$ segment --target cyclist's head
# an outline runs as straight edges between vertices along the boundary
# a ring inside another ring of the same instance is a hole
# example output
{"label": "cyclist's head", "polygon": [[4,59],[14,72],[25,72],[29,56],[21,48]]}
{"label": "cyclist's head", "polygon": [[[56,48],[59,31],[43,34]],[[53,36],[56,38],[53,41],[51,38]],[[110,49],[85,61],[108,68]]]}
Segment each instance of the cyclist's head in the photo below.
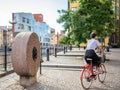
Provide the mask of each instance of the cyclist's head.
{"label": "cyclist's head", "polygon": [[90,36],[92,38],[94,38],[98,35],[94,32],[92,32]]}

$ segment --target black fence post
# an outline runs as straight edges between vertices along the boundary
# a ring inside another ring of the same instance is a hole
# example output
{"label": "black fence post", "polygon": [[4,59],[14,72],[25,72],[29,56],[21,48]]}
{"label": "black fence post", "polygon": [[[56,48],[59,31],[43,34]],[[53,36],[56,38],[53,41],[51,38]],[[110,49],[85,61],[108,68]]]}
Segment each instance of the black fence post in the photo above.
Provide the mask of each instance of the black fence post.
{"label": "black fence post", "polygon": [[49,61],[49,48],[46,49],[47,53],[47,61]]}
{"label": "black fence post", "polygon": [[67,51],[67,45],[66,47],[66,53]]}
{"label": "black fence post", "polygon": [[51,55],[51,45],[49,48],[49,55]]}
{"label": "black fence post", "polygon": [[72,45],[70,45],[70,52],[72,49]]}
{"label": "black fence post", "polygon": [[43,62],[42,57],[42,45],[40,48],[41,59],[40,57],[40,74],[42,74],[42,68],[41,63]]}
{"label": "black fence post", "polygon": [[106,49],[107,52],[111,51],[109,50],[109,46],[107,46]]}
{"label": "black fence post", "polygon": [[65,53],[65,45],[64,47],[64,55]]}
{"label": "black fence post", "polygon": [[5,56],[5,57],[4,61],[5,59],[4,63],[4,67],[6,72],[7,70],[7,46],[6,44],[4,48],[5,50],[5,54],[4,52]]}
{"label": "black fence post", "polygon": [[84,47],[84,51],[86,49],[85,45]]}
{"label": "black fence post", "polygon": [[58,48],[54,47],[54,54],[56,58],[57,56],[57,49]]}

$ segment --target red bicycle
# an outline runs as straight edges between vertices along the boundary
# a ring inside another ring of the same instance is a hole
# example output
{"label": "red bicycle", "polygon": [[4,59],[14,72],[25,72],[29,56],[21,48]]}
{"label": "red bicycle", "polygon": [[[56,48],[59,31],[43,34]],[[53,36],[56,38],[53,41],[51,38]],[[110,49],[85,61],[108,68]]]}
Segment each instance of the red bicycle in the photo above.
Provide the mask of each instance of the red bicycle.
{"label": "red bicycle", "polygon": [[82,66],[82,71],[81,72],[80,79],[82,87],[86,90],[89,89],[92,83],[92,81],[97,79],[98,76],[98,80],[102,83],[103,83],[106,77],[106,69],[104,64],[102,63],[97,67],[95,66],[94,68],[92,64],[92,59],[88,58],[86,59],[90,61],[90,64],[89,64]]}

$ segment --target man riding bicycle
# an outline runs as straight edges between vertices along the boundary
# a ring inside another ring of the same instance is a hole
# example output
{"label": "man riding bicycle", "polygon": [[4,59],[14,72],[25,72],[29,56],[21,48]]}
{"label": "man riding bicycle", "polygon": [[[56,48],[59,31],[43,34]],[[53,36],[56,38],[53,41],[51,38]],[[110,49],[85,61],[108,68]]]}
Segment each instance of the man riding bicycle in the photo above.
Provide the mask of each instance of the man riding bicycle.
{"label": "man riding bicycle", "polygon": [[88,59],[86,58],[91,58],[92,60],[93,67],[94,66],[100,66],[98,65],[102,62],[100,62],[100,58],[95,52],[96,47],[97,48],[104,54],[105,54],[103,49],[102,48],[100,43],[97,39],[97,37],[96,33],[92,32],[90,36],[91,36],[91,39],[88,41],[85,54],[85,59],[88,64],[91,62],[86,60]]}

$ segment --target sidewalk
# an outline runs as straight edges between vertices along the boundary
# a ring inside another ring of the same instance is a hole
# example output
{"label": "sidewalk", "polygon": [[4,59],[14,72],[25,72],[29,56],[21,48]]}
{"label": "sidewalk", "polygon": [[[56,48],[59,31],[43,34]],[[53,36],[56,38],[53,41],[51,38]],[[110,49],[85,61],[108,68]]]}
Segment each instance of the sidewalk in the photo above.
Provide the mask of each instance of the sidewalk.
{"label": "sidewalk", "polygon": [[[41,69],[42,74],[40,74],[40,70],[38,70],[38,76],[37,74],[38,78],[37,76],[38,83],[36,83],[34,87],[34,85],[31,87],[27,87],[30,88],[26,90],[49,90],[47,89],[52,90],[63,90],[65,87],[64,88],[65,80],[68,80],[67,82],[69,82],[69,79],[71,76],[74,76],[74,73],[72,72],[76,72],[80,73],[80,66],[84,64],[83,59],[84,58],[79,55],[83,54],[81,55],[83,56],[84,54],[84,52],[80,52],[84,50],[80,50],[77,48],[75,48],[71,51],[69,51],[64,54],[65,53],[61,52],[57,53],[57,57],[56,57],[53,55],[50,56],[50,60],[48,62],[45,57],[44,59],[43,57],[44,62],[42,64],[42,69],[41,67],[42,71]],[[19,77],[16,73],[12,73],[12,74],[7,75],[1,78],[0,79],[0,90],[24,90],[24,88],[23,87],[19,85]],[[63,80],[58,80],[61,76],[62,77],[61,79]],[[31,89],[31,88],[35,88],[36,89]],[[46,78],[48,79],[46,82]],[[59,86],[55,85],[58,84]],[[66,88],[69,88],[69,84],[68,87]],[[49,85],[50,83],[51,85],[51,86]]]}
{"label": "sidewalk", "polygon": [[67,51],[64,55],[64,52],[61,52],[57,53],[57,57],[56,57],[53,55],[50,56],[50,60],[48,62],[46,58],[44,58],[44,62],[42,63],[42,67],[52,67],[67,68],[80,68],[80,66],[84,64],[84,59],[83,61],[84,57],[84,52],[86,52],[82,49],[80,50],[77,48],[73,48],[73,50],[71,51]]}
{"label": "sidewalk", "polygon": [[[0,90],[83,90],[80,84],[80,82],[79,78],[81,69],[79,67],[84,64],[84,61],[82,57],[80,56],[84,54],[84,50],[83,50],[76,48],[71,51],[69,51],[65,54],[62,52],[58,53],[58,55],[57,57],[51,56],[49,61],[45,60],[45,58],[44,57],[44,61],[42,64],[42,74],[40,74],[40,70],[38,70],[37,77],[37,83],[29,87],[25,88],[21,87],[19,83],[19,76],[15,73],[10,74],[5,76],[1,78],[0,79]],[[120,72],[119,68],[117,67],[119,69],[116,69],[116,65],[118,65],[119,59],[116,59],[116,57],[119,57],[120,49],[118,50],[114,49],[116,50],[113,50],[112,54],[108,54],[107,57],[111,61],[106,61],[106,68],[110,68],[111,69],[107,69],[108,73],[105,84],[101,84],[97,79],[93,84],[91,88],[91,90],[119,90],[119,86],[120,86],[119,82],[120,82],[119,78],[120,78],[119,72]],[[114,71],[114,72],[110,70],[116,70],[117,72]],[[112,76],[114,75],[117,75],[117,77]],[[114,59],[114,65],[112,65]],[[114,78],[115,80],[112,79]],[[70,55],[72,56],[69,56]]]}
{"label": "sidewalk", "polygon": [[[56,57],[53,55],[50,56],[49,59],[50,57],[49,61],[47,61],[47,57],[44,57],[42,58],[44,62],[42,62],[42,67],[57,67],[61,68],[59,67],[64,68],[68,68],[72,67],[76,68],[80,68],[80,64],[84,62],[80,62],[82,61],[79,59],[83,59],[84,51],[83,49],[79,50],[78,48],[73,48],[73,50],[72,51],[68,50],[64,55],[63,50],[62,52],[58,52],[57,55],[57,57]],[[13,65],[8,66],[7,71],[3,70],[1,70],[5,68],[0,68],[0,77],[4,76],[8,74],[13,73],[13,68],[11,68],[12,66]],[[78,65],[74,65],[76,64],[74,63],[78,64],[75,62],[77,61],[78,63],[79,61]],[[75,58],[76,60],[76,61],[74,61]]]}

